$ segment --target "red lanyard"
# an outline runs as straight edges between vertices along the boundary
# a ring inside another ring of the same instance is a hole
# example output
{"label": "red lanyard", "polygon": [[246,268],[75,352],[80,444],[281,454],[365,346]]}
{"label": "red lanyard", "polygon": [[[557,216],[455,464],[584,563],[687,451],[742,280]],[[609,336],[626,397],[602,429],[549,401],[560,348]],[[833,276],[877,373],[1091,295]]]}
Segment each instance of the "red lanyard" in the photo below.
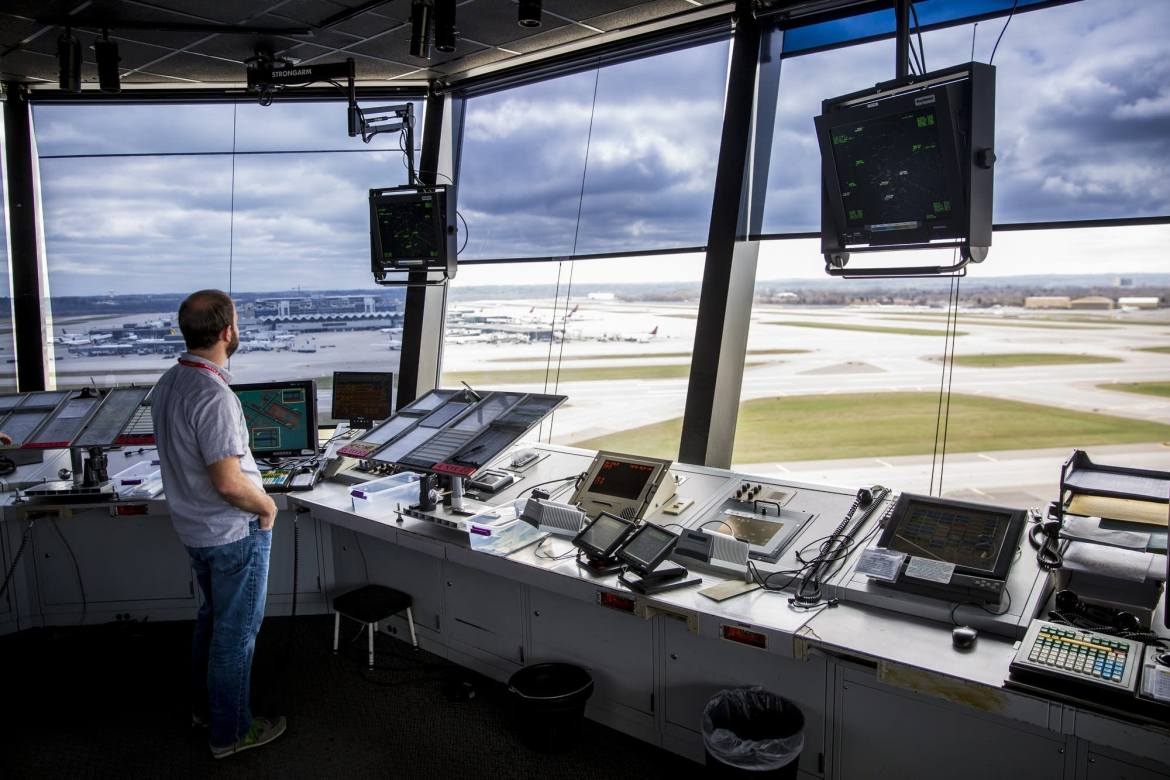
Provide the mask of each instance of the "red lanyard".
{"label": "red lanyard", "polygon": [[220,378],[225,384],[228,384],[227,380],[220,371],[210,365],[180,358],[179,357],[178,363],[185,366],[208,371]]}

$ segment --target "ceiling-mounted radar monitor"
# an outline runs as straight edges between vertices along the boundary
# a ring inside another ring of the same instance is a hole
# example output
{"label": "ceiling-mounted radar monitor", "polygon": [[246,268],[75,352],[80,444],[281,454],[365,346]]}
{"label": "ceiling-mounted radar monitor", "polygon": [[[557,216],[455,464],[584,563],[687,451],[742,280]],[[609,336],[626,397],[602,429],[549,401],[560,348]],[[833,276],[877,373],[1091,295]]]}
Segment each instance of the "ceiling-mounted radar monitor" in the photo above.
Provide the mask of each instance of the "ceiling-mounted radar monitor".
{"label": "ceiling-mounted radar monitor", "polygon": [[436,280],[428,279],[429,283],[442,283],[456,275],[456,258],[454,213],[449,204],[453,194],[449,185],[409,186],[369,190],[372,254],[372,272],[378,284],[403,284],[388,278],[387,274],[411,272],[439,273],[442,277]]}
{"label": "ceiling-mounted radar monitor", "polygon": [[[814,119],[822,157],[822,250],[828,274],[852,278],[959,274],[970,263],[985,260],[991,243],[995,86],[995,68],[984,63],[972,63],[880,84],[871,89],[823,101],[822,114]],[[954,248],[960,257],[951,265],[847,269],[850,253],[896,250]]]}

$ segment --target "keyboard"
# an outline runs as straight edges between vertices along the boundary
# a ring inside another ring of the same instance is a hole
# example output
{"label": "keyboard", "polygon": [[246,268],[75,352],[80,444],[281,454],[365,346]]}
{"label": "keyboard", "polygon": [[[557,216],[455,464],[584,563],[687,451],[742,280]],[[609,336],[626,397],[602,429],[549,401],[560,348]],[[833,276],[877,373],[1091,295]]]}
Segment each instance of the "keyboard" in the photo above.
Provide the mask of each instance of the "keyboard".
{"label": "keyboard", "polygon": [[1135,692],[1138,668],[1141,662],[1143,645],[1139,642],[1074,627],[1038,620],[1031,623],[1011,665],[1012,673],[1037,674],[1077,683],[1084,683],[1118,691]]}
{"label": "keyboard", "polygon": [[288,469],[267,469],[261,472],[262,481],[264,488],[268,492],[282,492],[287,490],[293,476],[294,472]]}

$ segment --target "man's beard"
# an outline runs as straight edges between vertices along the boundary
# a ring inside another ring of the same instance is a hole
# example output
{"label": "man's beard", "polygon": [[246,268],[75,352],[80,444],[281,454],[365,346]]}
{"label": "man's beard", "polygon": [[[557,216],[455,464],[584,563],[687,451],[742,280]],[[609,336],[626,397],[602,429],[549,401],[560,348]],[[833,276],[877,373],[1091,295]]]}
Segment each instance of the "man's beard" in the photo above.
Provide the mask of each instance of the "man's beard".
{"label": "man's beard", "polygon": [[231,357],[237,350],[240,343],[239,335],[238,331],[234,331],[231,340],[226,347],[226,356]]}

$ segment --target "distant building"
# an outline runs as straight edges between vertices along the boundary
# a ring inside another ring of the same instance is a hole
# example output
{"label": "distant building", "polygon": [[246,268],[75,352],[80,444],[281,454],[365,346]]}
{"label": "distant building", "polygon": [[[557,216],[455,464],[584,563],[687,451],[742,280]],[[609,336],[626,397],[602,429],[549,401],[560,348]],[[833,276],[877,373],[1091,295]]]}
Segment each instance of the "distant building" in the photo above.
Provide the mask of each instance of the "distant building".
{"label": "distant building", "polygon": [[1161,300],[1157,297],[1122,297],[1118,299],[1118,305],[1124,308],[1149,309],[1158,309]]}
{"label": "distant building", "polygon": [[595,301],[615,301],[615,294],[611,292],[594,292],[587,294],[587,299]]}
{"label": "distant building", "polygon": [[1115,277],[1113,286],[1118,287],[1127,288],[1134,287],[1134,279],[1127,277]]}
{"label": "distant building", "polygon": [[1071,308],[1071,300],[1069,296],[1029,296],[1025,298],[1025,308],[1032,309],[1067,309]]}
{"label": "distant building", "polygon": [[1070,304],[1070,308],[1080,310],[1111,310],[1115,307],[1112,299],[1102,296],[1087,296],[1071,300]]}

